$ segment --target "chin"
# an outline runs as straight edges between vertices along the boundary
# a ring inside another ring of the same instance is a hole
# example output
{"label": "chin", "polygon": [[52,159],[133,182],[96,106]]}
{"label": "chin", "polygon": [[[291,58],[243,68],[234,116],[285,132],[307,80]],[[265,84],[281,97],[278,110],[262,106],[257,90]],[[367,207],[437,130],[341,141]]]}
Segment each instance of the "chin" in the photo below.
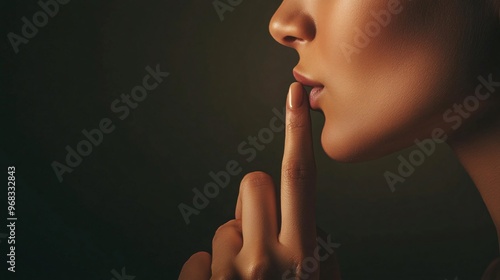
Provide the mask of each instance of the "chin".
{"label": "chin", "polygon": [[[382,137],[371,135],[364,134],[360,132],[358,134],[354,133],[349,133],[333,130],[328,130],[325,125],[321,137],[321,145],[326,154],[332,159],[339,162],[348,163],[354,163],[375,160],[412,146],[415,143],[406,141],[391,141]],[[354,132],[356,130],[350,130]]]}
{"label": "chin", "polygon": [[336,132],[328,131],[324,128],[321,138],[321,144],[323,149],[328,156],[332,159],[339,162],[350,163],[360,162],[368,160],[369,158],[366,152],[362,148],[360,142],[354,139],[351,139],[344,134]]}

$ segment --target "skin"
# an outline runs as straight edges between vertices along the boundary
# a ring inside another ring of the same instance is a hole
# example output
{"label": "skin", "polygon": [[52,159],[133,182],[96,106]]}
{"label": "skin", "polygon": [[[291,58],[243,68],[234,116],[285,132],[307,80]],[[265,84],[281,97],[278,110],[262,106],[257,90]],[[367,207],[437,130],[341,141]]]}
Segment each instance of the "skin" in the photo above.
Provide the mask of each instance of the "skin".
{"label": "skin", "polygon": [[[297,51],[300,59],[294,71],[304,77],[305,85],[320,85],[324,88],[314,103],[316,108],[325,114],[325,124],[321,138],[323,149],[334,160],[348,162],[376,159],[412,145],[416,139],[430,138],[436,128],[442,129],[448,142],[475,183],[484,200],[499,233],[500,231],[500,126],[499,100],[500,92],[500,31],[500,0],[369,0],[284,0],[271,20],[270,33],[276,41]],[[276,205],[276,194],[273,179],[263,172],[250,173],[242,180],[234,219],[221,226],[214,235],[212,256],[203,252],[193,255],[184,266],[178,279],[290,279],[282,276],[291,268],[299,274],[307,274],[310,279],[340,279],[340,271],[333,255],[312,272],[304,270],[304,260],[313,255],[316,246],[315,207],[315,166],[312,145],[308,98],[300,83],[293,83],[290,88],[287,99],[285,152],[282,167],[280,204]],[[493,80],[493,86],[479,88],[482,94],[492,92],[473,109],[465,112],[459,106],[472,96],[477,96],[478,76]],[[383,21],[379,19],[379,29],[360,43],[358,28],[364,30],[378,21],[372,12],[386,15]],[[500,261],[493,261],[483,276],[483,280],[500,279]],[[443,116],[450,110],[456,110],[452,115],[461,117],[459,123]]]}

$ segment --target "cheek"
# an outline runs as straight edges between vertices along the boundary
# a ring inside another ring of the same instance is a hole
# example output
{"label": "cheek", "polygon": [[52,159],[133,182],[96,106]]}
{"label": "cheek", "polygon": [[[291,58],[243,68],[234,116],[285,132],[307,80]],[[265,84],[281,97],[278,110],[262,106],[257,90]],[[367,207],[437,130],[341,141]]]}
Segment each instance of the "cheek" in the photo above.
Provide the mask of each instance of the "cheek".
{"label": "cheek", "polygon": [[370,83],[370,88],[356,85],[323,95],[322,106],[326,119],[322,137],[323,147],[331,157],[343,161],[354,161],[375,158],[412,145],[414,139],[424,136],[426,138],[428,129],[435,123],[436,118],[442,110],[436,106],[436,93],[431,90],[427,90],[428,86],[423,83],[411,85],[414,80],[413,74],[405,78],[399,77],[400,81],[396,82],[392,80],[385,81],[381,80],[377,83]]}
{"label": "cheek", "polygon": [[[326,118],[322,139],[323,147],[329,156],[341,161],[353,161],[377,157],[411,145],[416,138],[426,138],[428,133],[433,127],[440,125],[440,116],[451,100],[453,84],[456,77],[452,72],[456,69],[455,54],[450,52],[450,45],[459,42],[452,32],[438,31],[434,33],[418,34],[410,32],[401,32],[402,29],[413,30],[411,23],[396,17],[403,17],[405,13],[393,16],[388,26],[382,27],[376,36],[369,37],[369,43],[362,48],[355,41],[360,32],[374,20],[371,13],[348,19],[344,17],[341,23],[334,19],[330,35],[321,37],[324,41],[317,44],[325,46],[321,51],[321,55],[326,58],[322,66],[327,90],[320,101]],[[348,44],[360,51],[351,54],[351,59],[347,59],[346,53],[341,50],[341,46]],[[378,11],[380,6],[367,9]],[[386,3],[388,1],[374,1]]]}

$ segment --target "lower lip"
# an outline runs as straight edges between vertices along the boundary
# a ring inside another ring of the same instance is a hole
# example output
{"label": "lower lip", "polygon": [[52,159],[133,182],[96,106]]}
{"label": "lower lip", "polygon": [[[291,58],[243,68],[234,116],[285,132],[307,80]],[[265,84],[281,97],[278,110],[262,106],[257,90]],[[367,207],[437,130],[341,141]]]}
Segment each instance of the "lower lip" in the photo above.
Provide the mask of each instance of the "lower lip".
{"label": "lower lip", "polygon": [[310,107],[315,110],[321,109],[319,107],[318,101],[319,97],[323,91],[324,89],[324,87],[314,87],[310,92],[309,97],[309,99]]}

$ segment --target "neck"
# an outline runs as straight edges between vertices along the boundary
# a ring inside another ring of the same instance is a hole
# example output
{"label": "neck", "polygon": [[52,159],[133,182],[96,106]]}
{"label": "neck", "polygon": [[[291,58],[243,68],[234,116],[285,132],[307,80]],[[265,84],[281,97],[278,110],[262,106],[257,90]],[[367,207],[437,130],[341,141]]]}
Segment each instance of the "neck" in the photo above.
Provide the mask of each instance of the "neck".
{"label": "neck", "polygon": [[490,124],[464,136],[460,136],[450,141],[449,143],[460,161],[474,182],[481,195],[492,218],[497,231],[500,245],[500,117],[495,120],[490,122]]}

